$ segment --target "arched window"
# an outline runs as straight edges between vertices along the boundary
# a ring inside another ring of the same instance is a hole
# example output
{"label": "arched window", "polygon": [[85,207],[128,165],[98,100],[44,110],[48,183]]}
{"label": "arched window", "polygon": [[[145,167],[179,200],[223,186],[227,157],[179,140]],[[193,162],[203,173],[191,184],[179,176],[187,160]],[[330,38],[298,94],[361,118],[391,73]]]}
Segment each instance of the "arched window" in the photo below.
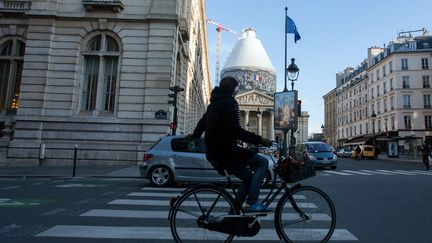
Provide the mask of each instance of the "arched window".
{"label": "arched window", "polygon": [[9,39],[5,41],[0,43],[0,112],[16,112],[19,105],[19,97],[22,73],[23,67],[23,63],[25,47],[25,43],[19,40],[15,39]]}
{"label": "arched window", "polygon": [[83,51],[84,59],[84,77],[82,93],[81,110],[85,111],[100,112],[107,112],[111,113],[115,111],[116,88],[118,80],[118,67],[120,52],[118,43],[114,38],[106,34],[100,34],[93,37],[86,43],[85,50]]}

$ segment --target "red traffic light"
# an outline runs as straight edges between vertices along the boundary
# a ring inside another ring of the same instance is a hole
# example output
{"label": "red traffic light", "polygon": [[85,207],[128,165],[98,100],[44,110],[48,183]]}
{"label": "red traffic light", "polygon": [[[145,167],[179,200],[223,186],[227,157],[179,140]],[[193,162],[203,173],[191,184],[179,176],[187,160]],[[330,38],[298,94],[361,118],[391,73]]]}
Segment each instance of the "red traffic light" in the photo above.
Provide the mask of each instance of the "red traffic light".
{"label": "red traffic light", "polygon": [[172,122],[170,124],[170,129],[175,129],[176,128],[176,124]]}
{"label": "red traffic light", "polygon": [[303,100],[297,100],[297,104],[300,105],[301,105],[302,101]]}

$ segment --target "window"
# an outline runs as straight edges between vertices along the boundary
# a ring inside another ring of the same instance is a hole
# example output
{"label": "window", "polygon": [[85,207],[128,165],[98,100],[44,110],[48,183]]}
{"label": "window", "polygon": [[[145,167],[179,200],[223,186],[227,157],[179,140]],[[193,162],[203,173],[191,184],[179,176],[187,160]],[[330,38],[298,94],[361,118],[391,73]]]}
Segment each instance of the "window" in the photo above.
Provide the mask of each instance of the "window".
{"label": "window", "polygon": [[391,110],[394,110],[394,97],[392,97],[394,96],[390,97],[390,102]]}
{"label": "window", "polygon": [[377,93],[377,97],[380,96],[380,88],[379,84],[376,88]]}
{"label": "window", "polygon": [[423,96],[424,104],[424,108],[426,109],[430,109],[432,108],[431,105],[431,95],[425,95]]}
{"label": "window", "polygon": [[24,42],[14,38],[15,39],[9,39],[1,43],[0,44],[0,111],[2,112],[11,113],[9,112],[15,113],[19,105],[19,97],[22,73],[23,69],[23,62],[24,56],[25,46]]}
{"label": "window", "polygon": [[422,69],[429,69],[428,60],[428,58],[422,58],[421,61],[422,65]]}
{"label": "window", "polygon": [[393,63],[391,60],[389,63],[389,72],[392,73],[393,71]]}
{"label": "window", "polygon": [[390,90],[393,90],[393,79],[390,79]]}
{"label": "window", "polygon": [[374,97],[374,93],[373,95],[374,91],[374,88],[371,88],[371,99],[375,98]]}
{"label": "window", "polygon": [[386,75],[386,68],[385,64],[382,68],[383,76],[384,78]]}
{"label": "window", "polygon": [[431,76],[425,75],[427,76],[422,76],[423,86],[423,88],[430,88],[430,79],[429,77]]}
{"label": "window", "polygon": [[386,83],[385,81],[383,84],[383,93],[386,94],[387,90]]}
{"label": "window", "polygon": [[376,77],[378,81],[380,78],[380,70],[378,70],[380,69],[376,70],[376,76],[378,77]]}
{"label": "window", "polygon": [[393,115],[391,118],[391,126],[392,130],[395,130],[395,118]]}
{"label": "window", "polygon": [[120,53],[119,46],[116,40],[109,35],[104,33],[93,37],[86,43],[86,48],[83,52],[84,58],[84,75],[82,96],[81,105],[81,110],[91,112],[95,115],[101,114],[99,112],[112,113],[115,111],[116,88],[118,81],[118,66]]}
{"label": "window", "polygon": [[173,151],[178,152],[197,153],[205,153],[204,143],[202,138],[196,140],[192,140],[184,138],[173,138],[171,141],[171,146]]}
{"label": "window", "polygon": [[384,112],[387,112],[387,99],[385,99],[383,100]]}
{"label": "window", "polygon": [[380,114],[381,113],[380,109],[381,110],[380,108],[381,104],[380,106],[380,101],[377,101],[377,113]]}
{"label": "window", "polygon": [[410,95],[403,95],[403,108],[405,109],[409,109],[411,108],[410,101]]}
{"label": "window", "polygon": [[425,129],[432,129],[432,116],[428,115],[425,115]]}
{"label": "window", "polygon": [[402,58],[401,61],[401,69],[404,70],[408,70],[408,59],[406,58]]}
{"label": "window", "polygon": [[411,129],[411,117],[409,116],[404,116],[404,125],[406,129]]}
{"label": "window", "polygon": [[372,73],[371,72],[370,77],[371,83],[375,82],[374,81],[374,74]]}
{"label": "window", "polygon": [[402,85],[404,89],[406,89],[410,88],[409,76],[402,76]]}

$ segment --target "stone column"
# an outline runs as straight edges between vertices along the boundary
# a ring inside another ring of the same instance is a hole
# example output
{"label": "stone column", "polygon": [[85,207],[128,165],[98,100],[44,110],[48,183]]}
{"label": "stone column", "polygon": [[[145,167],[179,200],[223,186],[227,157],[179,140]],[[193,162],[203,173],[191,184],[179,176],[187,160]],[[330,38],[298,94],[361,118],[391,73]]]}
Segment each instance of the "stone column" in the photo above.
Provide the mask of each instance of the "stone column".
{"label": "stone column", "polygon": [[258,125],[258,135],[262,135],[262,114],[258,112],[257,111]]}
{"label": "stone column", "polygon": [[275,140],[274,122],[274,113],[273,111],[269,111],[270,115],[269,128],[270,135],[269,139],[271,140]]}
{"label": "stone column", "polygon": [[248,126],[247,126],[249,122],[249,117],[250,111],[249,110],[245,110],[245,118],[244,127],[247,131],[248,130]]}

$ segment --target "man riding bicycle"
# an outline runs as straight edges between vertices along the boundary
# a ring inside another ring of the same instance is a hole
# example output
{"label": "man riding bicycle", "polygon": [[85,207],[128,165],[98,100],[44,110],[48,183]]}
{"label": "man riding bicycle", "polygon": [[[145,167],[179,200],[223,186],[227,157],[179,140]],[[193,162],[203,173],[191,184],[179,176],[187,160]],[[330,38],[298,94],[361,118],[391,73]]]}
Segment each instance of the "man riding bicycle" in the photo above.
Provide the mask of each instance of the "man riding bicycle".
{"label": "man riding bicycle", "polygon": [[268,160],[251,150],[243,148],[237,145],[238,140],[256,145],[271,146],[270,141],[260,136],[245,130],[240,126],[240,113],[238,104],[234,98],[238,84],[237,80],[232,77],[225,77],[220,82],[219,87],[215,87],[211,94],[210,104],[205,113],[198,123],[191,138],[196,139],[200,137],[205,132],[206,158],[214,165],[217,170],[225,169],[230,173],[243,180],[238,191],[238,196],[241,204],[246,201],[249,206],[244,208],[246,212],[271,212],[267,207],[258,202],[260,187],[268,167]]}

